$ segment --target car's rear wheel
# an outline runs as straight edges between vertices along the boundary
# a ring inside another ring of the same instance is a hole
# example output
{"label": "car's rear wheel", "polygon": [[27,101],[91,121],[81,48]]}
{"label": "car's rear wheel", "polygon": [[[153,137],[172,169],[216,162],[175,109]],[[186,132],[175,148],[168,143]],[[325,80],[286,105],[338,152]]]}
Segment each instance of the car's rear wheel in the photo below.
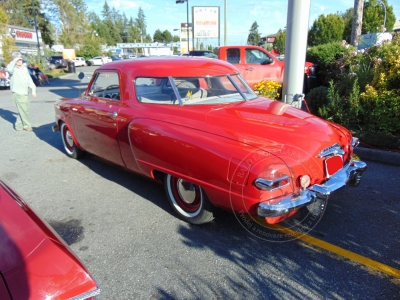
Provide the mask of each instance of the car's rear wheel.
{"label": "car's rear wheel", "polygon": [[72,158],[77,159],[81,158],[84,156],[86,152],[82,150],[77,147],[74,141],[70,130],[68,126],[65,122],[62,122],[61,125],[60,130],[64,148],[68,156]]}
{"label": "car's rear wheel", "polygon": [[167,174],[165,177],[164,182],[166,192],[169,202],[174,210],[179,216],[180,218],[189,223],[194,224],[201,224],[209,222],[214,219],[212,209],[212,205],[209,201],[203,189],[199,186],[186,180]]}

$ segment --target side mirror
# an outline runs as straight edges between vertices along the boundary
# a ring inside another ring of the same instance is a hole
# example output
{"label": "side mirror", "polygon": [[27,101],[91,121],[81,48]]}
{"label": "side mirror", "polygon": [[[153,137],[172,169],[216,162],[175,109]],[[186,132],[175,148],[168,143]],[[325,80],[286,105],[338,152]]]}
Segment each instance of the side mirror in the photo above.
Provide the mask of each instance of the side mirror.
{"label": "side mirror", "polygon": [[78,75],[78,77],[81,81],[85,76],[83,72],[82,72],[81,71]]}
{"label": "side mirror", "polygon": [[269,57],[265,59],[261,64],[261,65],[265,65],[270,64],[273,62],[273,59]]}

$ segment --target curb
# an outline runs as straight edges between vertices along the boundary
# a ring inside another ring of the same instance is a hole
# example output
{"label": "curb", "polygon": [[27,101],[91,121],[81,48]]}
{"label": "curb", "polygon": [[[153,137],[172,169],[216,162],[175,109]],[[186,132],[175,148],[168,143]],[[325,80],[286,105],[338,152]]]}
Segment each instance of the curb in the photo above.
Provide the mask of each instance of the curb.
{"label": "curb", "polygon": [[400,153],[396,152],[392,152],[379,150],[358,147],[354,149],[354,151],[362,160],[373,161],[381,163],[389,164],[395,166],[400,166]]}

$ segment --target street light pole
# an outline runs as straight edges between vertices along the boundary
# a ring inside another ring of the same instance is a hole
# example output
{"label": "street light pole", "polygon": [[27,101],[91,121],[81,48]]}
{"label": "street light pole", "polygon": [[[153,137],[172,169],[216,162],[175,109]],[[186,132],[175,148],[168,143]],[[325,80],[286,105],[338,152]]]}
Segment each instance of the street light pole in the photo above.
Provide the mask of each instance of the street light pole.
{"label": "street light pole", "polygon": [[188,53],[190,49],[189,38],[189,5],[188,1],[190,0],[176,0],[176,4],[183,4],[185,1],[187,4],[187,39]]}
{"label": "street light pole", "polygon": [[36,16],[36,12],[34,8],[34,4],[33,0],[32,1],[32,12],[34,16],[34,20],[36,33],[37,39],[37,46],[38,48],[37,57],[39,63],[40,51],[40,45],[38,31],[37,21]]}
{"label": "street light pole", "polygon": [[384,31],[386,27],[385,23],[386,25],[386,7],[383,1],[379,0],[379,1],[382,5],[384,8],[384,20],[383,29]]}
{"label": "street light pole", "polygon": [[225,0],[224,7],[224,45],[227,46],[227,0]]}

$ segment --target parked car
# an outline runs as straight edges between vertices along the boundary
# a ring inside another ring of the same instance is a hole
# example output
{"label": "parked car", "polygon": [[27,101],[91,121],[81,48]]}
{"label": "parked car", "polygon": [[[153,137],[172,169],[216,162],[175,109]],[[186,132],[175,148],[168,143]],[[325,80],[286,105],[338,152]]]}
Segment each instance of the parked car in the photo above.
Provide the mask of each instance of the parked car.
{"label": "parked car", "polygon": [[[88,66],[99,66],[103,65],[102,58],[102,56],[97,56],[93,58],[88,60]],[[108,62],[112,62],[112,59],[109,57],[107,57]]]}
{"label": "parked car", "polygon": [[93,299],[100,291],[95,281],[82,263],[57,233],[31,209],[19,195],[8,185],[0,179],[0,300],[18,299]]}
{"label": "parked car", "polygon": [[73,59],[75,66],[76,67],[82,66],[86,66],[86,62],[84,58],[82,57],[75,57],[75,59]]}
{"label": "parked car", "polygon": [[121,58],[117,56],[114,55],[110,57],[112,60],[113,61],[121,60]]}
{"label": "parked car", "polygon": [[207,223],[214,218],[213,209],[217,207],[241,213],[263,217],[269,223],[279,222],[317,201],[323,206],[331,193],[346,184],[357,186],[367,165],[352,155],[358,141],[349,131],[344,128],[286,104],[255,95],[235,66],[224,61],[190,57],[151,57],[134,60],[113,62],[99,68],[94,73],[86,90],[79,98],[63,99],[55,104],[56,123],[53,127],[53,131],[59,131],[67,155],[77,159],[89,152],[121,167],[164,183],[168,201],[178,216],[188,222],[195,224]]}
{"label": "parked car", "polygon": [[218,58],[218,56],[212,52],[208,50],[192,50],[194,51],[189,51],[188,56],[200,56],[212,58]]}
{"label": "parked car", "polygon": [[10,87],[10,77],[6,69],[0,68],[0,89],[9,89]]}
{"label": "parked car", "polygon": [[49,56],[51,57],[47,57],[48,65],[50,69],[65,68],[66,68],[68,63],[66,59],[65,59],[61,56]]}

